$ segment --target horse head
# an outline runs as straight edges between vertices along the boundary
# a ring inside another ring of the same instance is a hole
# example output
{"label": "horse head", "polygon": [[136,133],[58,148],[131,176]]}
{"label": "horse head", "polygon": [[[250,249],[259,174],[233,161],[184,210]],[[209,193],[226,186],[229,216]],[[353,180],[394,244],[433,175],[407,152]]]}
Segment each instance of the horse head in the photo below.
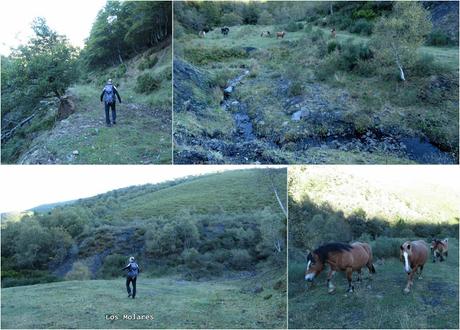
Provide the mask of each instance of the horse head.
{"label": "horse head", "polygon": [[315,277],[315,276],[319,275],[324,268],[324,263],[320,258],[315,252],[309,252],[307,258],[307,267],[305,271],[305,280],[311,282],[312,282]]}
{"label": "horse head", "polygon": [[404,269],[406,273],[410,273],[411,271],[410,262],[412,255],[412,249],[411,242],[409,241],[407,241],[400,246],[400,259],[403,263],[404,261]]}

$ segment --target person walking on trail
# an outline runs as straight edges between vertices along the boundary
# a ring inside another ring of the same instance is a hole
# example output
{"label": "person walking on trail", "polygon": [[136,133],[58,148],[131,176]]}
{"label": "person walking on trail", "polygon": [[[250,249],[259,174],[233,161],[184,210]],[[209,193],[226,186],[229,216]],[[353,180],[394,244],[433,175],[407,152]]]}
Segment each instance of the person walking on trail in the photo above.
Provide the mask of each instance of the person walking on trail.
{"label": "person walking on trail", "polygon": [[[128,294],[128,298],[131,297],[134,299],[136,294],[136,283],[137,277],[140,271],[139,265],[135,262],[135,258],[131,256],[129,259],[129,264],[121,270],[128,270],[128,272],[126,280],[126,286]],[[130,283],[132,283],[133,288],[131,293]]]}
{"label": "person walking on trail", "polygon": [[[116,97],[118,97],[119,102],[122,103],[120,96],[116,88],[112,83],[112,79],[109,79],[103,89],[100,98],[101,102],[104,101],[105,107],[105,117],[107,126],[116,125]],[[112,111],[112,122],[110,121],[109,110],[110,108]]]}

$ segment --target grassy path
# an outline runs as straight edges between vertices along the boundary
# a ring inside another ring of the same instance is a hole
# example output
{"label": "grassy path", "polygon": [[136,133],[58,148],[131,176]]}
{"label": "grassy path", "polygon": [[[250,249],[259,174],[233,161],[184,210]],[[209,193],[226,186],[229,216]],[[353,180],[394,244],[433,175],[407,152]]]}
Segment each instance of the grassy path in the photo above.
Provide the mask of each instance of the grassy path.
{"label": "grassy path", "polygon": [[[158,164],[171,163],[171,135],[170,112],[153,108],[146,105],[133,102],[129,98],[123,98],[123,94],[120,90],[123,103],[117,103],[117,125],[110,127],[106,127],[105,123],[104,104],[99,102],[99,91],[88,85],[78,85],[70,89],[76,104],[76,112],[66,119],[57,123],[54,128],[35,139],[27,154],[23,155],[20,160],[21,163],[92,164]],[[78,154],[73,153],[78,150]]]}
{"label": "grassy path", "polygon": [[[237,280],[198,282],[178,281],[171,278],[153,279],[139,278],[137,299],[127,299],[123,278],[114,280],[71,281],[2,289],[2,328],[274,328],[285,328],[285,296],[267,287],[261,294],[241,293],[241,288],[248,285],[247,280]],[[123,315],[134,315],[153,315],[153,320],[131,320],[123,319]],[[117,320],[106,319],[106,315],[117,315]]]}
{"label": "grassy path", "polygon": [[459,286],[458,241],[451,239],[447,262],[439,263],[432,263],[430,259],[425,267],[423,279],[414,281],[413,291],[405,296],[402,291],[406,283],[406,275],[399,260],[393,258],[375,262],[376,272],[372,281],[367,279],[367,269],[362,283],[355,283],[356,292],[352,294],[346,293],[347,283],[345,277],[337,273],[334,281],[337,288],[335,295],[329,295],[325,284],[326,274],[322,273],[315,281],[316,285],[308,288],[303,280],[303,265],[290,265],[289,306],[289,326],[293,328],[427,328],[459,329]]}

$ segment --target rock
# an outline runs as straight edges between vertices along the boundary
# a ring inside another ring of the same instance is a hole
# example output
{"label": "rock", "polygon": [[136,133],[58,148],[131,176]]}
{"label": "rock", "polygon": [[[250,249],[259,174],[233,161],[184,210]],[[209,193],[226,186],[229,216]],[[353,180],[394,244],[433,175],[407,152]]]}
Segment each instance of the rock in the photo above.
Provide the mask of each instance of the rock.
{"label": "rock", "polygon": [[71,153],[74,155],[79,155],[79,151],[77,150],[75,150]]}
{"label": "rock", "polygon": [[293,121],[300,121],[302,117],[302,110],[299,110],[292,114],[291,119]]}
{"label": "rock", "polygon": [[231,94],[232,92],[233,94],[234,87],[232,86],[228,86],[228,87],[224,89],[224,95],[228,95],[227,96]]}

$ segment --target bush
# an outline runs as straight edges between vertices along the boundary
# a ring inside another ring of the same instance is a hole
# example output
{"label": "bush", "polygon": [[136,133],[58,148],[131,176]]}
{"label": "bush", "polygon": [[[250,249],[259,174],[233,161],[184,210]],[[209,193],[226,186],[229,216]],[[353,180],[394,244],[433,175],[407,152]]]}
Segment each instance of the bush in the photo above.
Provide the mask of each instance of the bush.
{"label": "bush", "polygon": [[417,56],[416,60],[412,69],[413,73],[418,76],[420,77],[427,76],[434,74],[438,74],[443,71],[441,67],[435,63],[435,58],[433,55],[426,53],[422,53]]}
{"label": "bush", "polygon": [[142,70],[149,69],[155,66],[158,62],[158,58],[155,54],[155,56],[150,56],[145,59],[138,65],[138,69],[142,71]]}
{"label": "bush", "polygon": [[112,278],[121,276],[124,273],[120,270],[127,264],[127,259],[125,256],[118,254],[114,254],[106,257],[100,270],[99,271],[100,275],[104,278]]}
{"label": "bush", "polygon": [[300,81],[296,81],[292,83],[289,88],[289,96],[296,96],[301,95],[303,91],[302,84]]}
{"label": "bush", "polygon": [[349,30],[351,33],[355,33],[368,36],[372,34],[373,26],[373,24],[368,21],[364,19],[359,19],[351,26]]}
{"label": "bush", "polygon": [[249,269],[247,268],[251,266],[252,259],[247,250],[241,249],[233,249],[231,252],[232,256],[230,260],[230,266],[236,270],[240,270]]}
{"label": "bush", "polygon": [[225,26],[230,26],[241,25],[243,21],[242,17],[237,14],[233,12],[229,13],[227,13],[222,16],[221,19],[221,24]]}
{"label": "bush", "polygon": [[324,40],[325,38],[325,34],[323,30],[317,28],[313,30],[311,34],[311,41],[314,42],[314,43],[319,41],[320,40]]}
{"label": "bush", "polygon": [[403,243],[401,239],[397,238],[382,237],[378,237],[376,240],[371,242],[370,244],[372,248],[373,256],[376,258],[385,258],[394,257],[399,258],[400,245]]}
{"label": "bush", "polygon": [[447,34],[443,32],[438,30],[433,30],[427,37],[426,41],[426,45],[433,46],[446,46],[450,45],[454,43],[451,39]]}
{"label": "bush", "polygon": [[334,52],[337,48],[339,51],[340,47],[340,42],[339,44],[336,40],[332,40],[328,42],[327,47],[327,52],[328,54]]}
{"label": "bush", "polygon": [[86,265],[81,262],[75,262],[72,267],[71,271],[66,274],[66,277],[65,275],[66,280],[86,280],[90,279],[91,275],[89,269]]}
{"label": "bush", "polygon": [[292,21],[285,26],[285,30],[289,32],[295,32],[303,29],[304,27],[304,25],[303,24],[299,22],[294,22]]}
{"label": "bush", "polygon": [[119,79],[123,77],[126,74],[127,70],[127,66],[124,64],[122,64],[118,66],[114,73],[114,77]]}
{"label": "bush", "polygon": [[146,73],[139,76],[137,78],[135,89],[136,92],[141,93],[148,93],[153,91],[159,88],[161,84],[161,82],[150,74]]}
{"label": "bush", "polygon": [[216,47],[210,48],[187,48],[184,50],[185,56],[190,61],[195,64],[205,64],[209,62],[221,62],[227,59],[232,58],[247,58],[247,53],[243,48],[239,47],[226,48]]}

